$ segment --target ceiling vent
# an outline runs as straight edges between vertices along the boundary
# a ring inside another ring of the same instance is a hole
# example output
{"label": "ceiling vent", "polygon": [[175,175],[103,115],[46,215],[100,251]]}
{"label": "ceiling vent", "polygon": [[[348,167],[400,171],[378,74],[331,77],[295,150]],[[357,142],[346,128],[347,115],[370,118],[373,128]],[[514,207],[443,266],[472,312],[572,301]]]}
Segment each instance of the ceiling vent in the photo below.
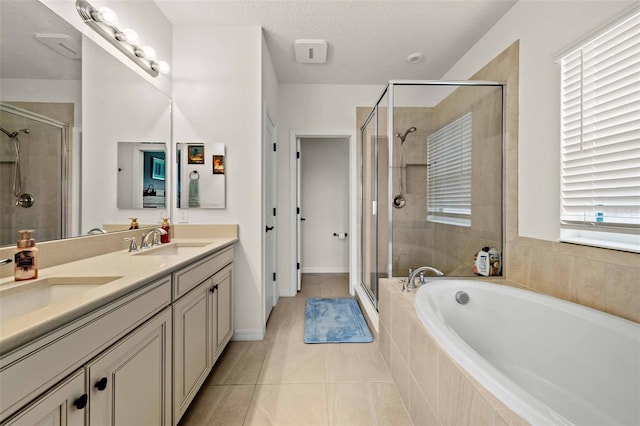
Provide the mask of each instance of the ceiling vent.
{"label": "ceiling vent", "polygon": [[72,59],[81,59],[81,47],[79,43],[68,35],[60,34],[46,34],[36,33],[34,36],[36,40],[60,54],[65,57]]}
{"label": "ceiling vent", "polygon": [[318,40],[300,39],[295,41],[295,55],[297,63],[313,63],[317,64],[326,62],[327,52],[327,42],[324,40]]}

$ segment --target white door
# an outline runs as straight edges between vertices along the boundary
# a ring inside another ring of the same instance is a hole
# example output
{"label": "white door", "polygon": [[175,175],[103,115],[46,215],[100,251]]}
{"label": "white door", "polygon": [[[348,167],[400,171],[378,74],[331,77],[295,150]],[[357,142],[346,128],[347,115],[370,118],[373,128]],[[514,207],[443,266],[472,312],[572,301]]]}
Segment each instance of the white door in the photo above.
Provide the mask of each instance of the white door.
{"label": "white door", "polygon": [[302,251],[302,222],[305,220],[302,215],[302,195],[301,186],[302,188],[301,173],[301,140],[298,138],[296,142],[296,150],[297,154],[296,167],[296,213],[297,211],[296,219],[297,227],[296,231],[297,235],[296,255],[297,263],[297,291],[301,291]]}
{"label": "white door", "polygon": [[276,223],[276,149],[275,126],[267,113],[265,113],[265,120],[266,124],[265,135],[266,173],[265,234],[265,261],[266,265],[265,288],[265,311],[264,322],[266,323],[272,309],[276,304],[278,299],[276,266],[277,258],[277,244],[275,227]]}

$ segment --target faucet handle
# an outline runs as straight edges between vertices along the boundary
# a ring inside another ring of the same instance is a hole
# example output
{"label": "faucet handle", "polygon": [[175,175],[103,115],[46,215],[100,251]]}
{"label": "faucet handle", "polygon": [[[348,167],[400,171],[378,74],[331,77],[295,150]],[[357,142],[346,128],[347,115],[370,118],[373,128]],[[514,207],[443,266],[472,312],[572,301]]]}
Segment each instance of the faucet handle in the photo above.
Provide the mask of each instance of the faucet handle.
{"label": "faucet handle", "polygon": [[136,238],[134,237],[126,237],[122,240],[127,241],[131,242],[130,243],[129,248],[129,252],[133,252],[138,251],[138,247],[136,242]]}

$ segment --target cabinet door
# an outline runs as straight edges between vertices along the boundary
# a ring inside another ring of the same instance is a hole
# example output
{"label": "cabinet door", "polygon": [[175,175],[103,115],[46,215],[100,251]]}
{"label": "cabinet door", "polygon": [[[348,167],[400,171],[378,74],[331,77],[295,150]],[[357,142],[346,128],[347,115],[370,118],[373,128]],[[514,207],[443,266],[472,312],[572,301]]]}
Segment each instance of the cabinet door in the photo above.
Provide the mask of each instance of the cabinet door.
{"label": "cabinet door", "polygon": [[203,282],[196,288],[173,304],[174,332],[174,423],[177,423],[193,398],[206,377],[210,368],[208,347],[209,343],[209,327],[208,323],[209,311],[209,298],[211,285],[211,278]]}
{"label": "cabinet door", "polygon": [[217,286],[217,326],[216,349],[216,353],[221,352],[231,336],[233,331],[232,323],[233,319],[232,280],[232,264],[226,267],[213,276],[214,286]]}
{"label": "cabinet door", "polygon": [[87,366],[89,394],[89,417],[91,425],[171,425],[171,325],[172,321],[171,308],[167,308],[130,334]]}
{"label": "cabinet door", "polygon": [[79,370],[70,377],[58,385],[41,397],[28,405],[28,407],[11,418],[7,421],[2,423],[2,426],[34,425],[39,426],[81,426],[85,424],[85,414],[87,402],[87,396],[85,392],[85,381],[84,370]]}

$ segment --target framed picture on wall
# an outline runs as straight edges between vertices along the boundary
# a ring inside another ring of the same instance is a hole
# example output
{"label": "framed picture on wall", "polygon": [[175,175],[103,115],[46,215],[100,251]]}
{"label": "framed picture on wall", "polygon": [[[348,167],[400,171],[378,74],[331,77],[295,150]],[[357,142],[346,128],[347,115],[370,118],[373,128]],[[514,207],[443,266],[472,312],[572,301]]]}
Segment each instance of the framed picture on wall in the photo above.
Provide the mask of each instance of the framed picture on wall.
{"label": "framed picture on wall", "polygon": [[165,180],[165,160],[161,158],[156,157],[152,157],[151,178],[158,180]]}
{"label": "framed picture on wall", "polygon": [[204,145],[188,145],[188,164],[204,164]]}
{"label": "framed picture on wall", "polygon": [[212,157],[213,169],[213,174],[223,174],[225,173],[225,169],[224,156],[222,155],[213,155]]}

